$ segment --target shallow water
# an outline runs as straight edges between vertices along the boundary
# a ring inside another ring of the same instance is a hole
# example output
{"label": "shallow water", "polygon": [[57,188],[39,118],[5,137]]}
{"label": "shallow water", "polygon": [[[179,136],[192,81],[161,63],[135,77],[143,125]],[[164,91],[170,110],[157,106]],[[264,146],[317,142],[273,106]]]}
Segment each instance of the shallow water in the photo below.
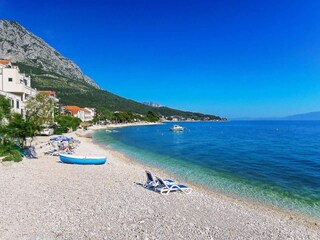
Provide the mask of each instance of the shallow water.
{"label": "shallow water", "polygon": [[134,159],[152,166],[159,167],[175,174],[188,181],[222,193],[274,205],[282,208],[305,213],[320,218],[320,121],[232,121],[230,122],[210,122],[178,123],[187,129],[181,133],[168,131],[172,123],[160,125],[123,128],[113,132],[98,131],[94,136],[95,141],[108,145],[125,152]]}

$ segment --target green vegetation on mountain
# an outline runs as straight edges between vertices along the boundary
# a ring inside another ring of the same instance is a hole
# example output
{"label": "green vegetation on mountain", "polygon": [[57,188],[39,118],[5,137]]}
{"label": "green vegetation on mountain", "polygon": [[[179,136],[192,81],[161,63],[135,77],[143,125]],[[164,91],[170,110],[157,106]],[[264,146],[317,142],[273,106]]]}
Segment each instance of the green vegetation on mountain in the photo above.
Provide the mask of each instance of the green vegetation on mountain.
{"label": "green vegetation on mountain", "polygon": [[165,107],[154,108],[134,101],[132,100],[123,98],[107,91],[95,88],[84,81],[71,79],[52,72],[48,72],[44,71],[40,68],[32,67],[22,63],[17,63],[21,71],[32,77],[32,87],[41,90],[49,90],[56,91],[58,96],[60,99],[60,103],[64,105],[76,105],[82,107],[93,107],[103,109],[107,109],[111,111],[121,111],[146,115],[150,111],[162,116],[169,117],[173,116],[182,119],[209,120],[222,120],[220,117],[212,115],[182,111]]}

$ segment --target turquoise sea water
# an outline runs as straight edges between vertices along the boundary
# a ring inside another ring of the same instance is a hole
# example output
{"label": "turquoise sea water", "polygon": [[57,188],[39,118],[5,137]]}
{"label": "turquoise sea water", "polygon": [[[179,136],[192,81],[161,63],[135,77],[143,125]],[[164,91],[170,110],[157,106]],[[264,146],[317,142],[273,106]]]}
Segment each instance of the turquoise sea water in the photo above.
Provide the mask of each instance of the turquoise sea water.
{"label": "turquoise sea water", "polygon": [[187,129],[181,133],[168,131],[172,124],[168,123],[161,125],[132,127],[117,129],[109,133],[102,131],[97,132],[94,136],[95,141],[123,151],[136,160],[152,166],[159,167],[177,175],[182,179],[225,194],[244,198],[311,215],[320,218],[320,121],[231,121],[229,122],[210,122],[178,123]]}

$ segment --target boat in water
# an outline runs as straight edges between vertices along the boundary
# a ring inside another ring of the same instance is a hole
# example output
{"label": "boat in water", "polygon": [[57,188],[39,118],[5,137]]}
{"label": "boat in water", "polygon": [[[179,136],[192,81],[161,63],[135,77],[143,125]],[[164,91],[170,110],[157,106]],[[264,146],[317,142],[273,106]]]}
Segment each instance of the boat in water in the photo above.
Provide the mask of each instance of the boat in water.
{"label": "boat in water", "polygon": [[173,127],[169,129],[172,131],[184,131],[184,127],[183,127],[179,125],[173,125]]}
{"label": "boat in water", "polygon": [[64,163],[74,164],[87,165],[98,165],[105,164],[106,160],[107,160],[105,156],[77,156],[62,154],[60,154],[60,161]]}

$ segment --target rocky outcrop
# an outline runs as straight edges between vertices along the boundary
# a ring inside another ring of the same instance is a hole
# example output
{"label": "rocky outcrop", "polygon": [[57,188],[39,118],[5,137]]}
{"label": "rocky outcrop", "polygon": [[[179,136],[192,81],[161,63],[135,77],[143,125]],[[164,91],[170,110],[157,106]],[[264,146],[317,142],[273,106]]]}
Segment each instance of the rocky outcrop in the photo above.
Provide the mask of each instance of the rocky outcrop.
{"label": "rocky outcrop", "polygon": [[99,86],[91,78],[83,74],[80,68],[75,63],[61,55],[60,53],[40,38],[36,36],[18,23],[14,21],[4,20],[0,20],[0,58],[9,59],[13,62],[20,62],[30,66],[39,68],[47,72],[51,72],[76,80],[82,80],[99,89]]}

